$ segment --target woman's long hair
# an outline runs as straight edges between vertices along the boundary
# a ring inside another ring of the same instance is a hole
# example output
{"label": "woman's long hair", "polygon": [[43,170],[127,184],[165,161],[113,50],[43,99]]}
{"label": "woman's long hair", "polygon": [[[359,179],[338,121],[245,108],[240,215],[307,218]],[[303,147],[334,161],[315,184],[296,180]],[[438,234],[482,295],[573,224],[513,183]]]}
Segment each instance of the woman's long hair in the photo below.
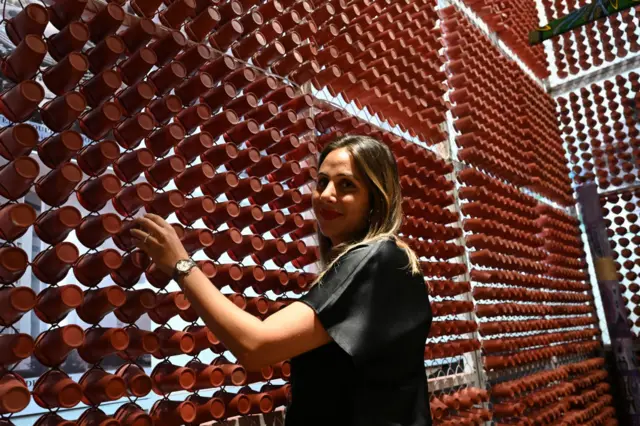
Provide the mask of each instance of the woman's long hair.
{"label": "woman's long hair", "polygon": [[353,159],[361,175],[365,177],[365,182],[370,194],[370,211],[368,224],[363,231],[352,240],[333,246],[330,239],[322,234],[318,226],[317,235],[322,269],[312,284],[319,282],[327,271],[351,248],[358,244],[371,242],[385,238],[394,239],[398,246],[407,252],[409,260],[408,267],[413,275],[421,272],[418,258],[413,250],[397,236],[401,226],[403,217],[401,189],[397,165],[396,161],[389,147],[374,138],[356,135],[343,137],[331,142],[324,148],[319,157],[318,169],[329,153],[337,149],[345,148]]}

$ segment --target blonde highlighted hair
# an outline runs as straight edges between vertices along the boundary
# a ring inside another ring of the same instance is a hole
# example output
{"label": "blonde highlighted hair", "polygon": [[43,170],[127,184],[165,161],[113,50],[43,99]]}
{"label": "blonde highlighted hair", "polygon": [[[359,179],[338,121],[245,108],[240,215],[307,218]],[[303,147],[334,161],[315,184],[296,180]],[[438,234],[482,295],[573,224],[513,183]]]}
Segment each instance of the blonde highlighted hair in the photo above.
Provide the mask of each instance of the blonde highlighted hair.
{"label": "blonde highlighted hair", "polygon": [[397,235],[401,227],[403,219],[401,187],[396,160],[388,146],[377,140],[368,136],[350,135],[336,140],[328,144],[319,155],[318,169],[331,151],[343,148],[349,153],[364,180],[369,191],[370,205],[370,210],[368,227],[352,240],[333,246],[329,238],[323,235],[318,227],[317,235],[322,268],[312,285],[321,281],[325,273],[346,253],[355,245],[372,242],[386,238],[393,239],[399,247],[405,251],[409,260],[407,267],[413,275],[422,273],[418,258],[414,251],[404,242]]}

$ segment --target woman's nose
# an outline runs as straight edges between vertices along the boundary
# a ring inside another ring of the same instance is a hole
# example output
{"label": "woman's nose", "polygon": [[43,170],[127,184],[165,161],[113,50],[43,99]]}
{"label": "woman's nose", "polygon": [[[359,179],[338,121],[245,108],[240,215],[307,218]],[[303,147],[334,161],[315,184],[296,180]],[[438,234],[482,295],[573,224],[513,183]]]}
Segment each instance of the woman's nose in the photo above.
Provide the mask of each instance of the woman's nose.
{"label": "woman's nose", "polygon": [[321,193],[319,198],[325,202],[334,202],[337,200],[335,191],[335,187],[332,182],[329,182],[325,188]]}

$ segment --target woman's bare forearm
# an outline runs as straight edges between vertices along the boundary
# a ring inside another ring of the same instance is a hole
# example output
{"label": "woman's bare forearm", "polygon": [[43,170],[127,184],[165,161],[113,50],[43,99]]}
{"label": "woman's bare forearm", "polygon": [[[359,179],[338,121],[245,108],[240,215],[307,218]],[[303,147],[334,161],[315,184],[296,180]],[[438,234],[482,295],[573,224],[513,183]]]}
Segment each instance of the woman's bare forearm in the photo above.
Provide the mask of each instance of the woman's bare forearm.
{"label": "woman's bare forearm", "polygon": [[181,279],[179,283],[191,304],[210,330],[216,335],[241,363],[250,356],[260,342],[262,328],[263,324],[261,320],[238,307],[216,288],[200,269],[195,267],[187,276]]}

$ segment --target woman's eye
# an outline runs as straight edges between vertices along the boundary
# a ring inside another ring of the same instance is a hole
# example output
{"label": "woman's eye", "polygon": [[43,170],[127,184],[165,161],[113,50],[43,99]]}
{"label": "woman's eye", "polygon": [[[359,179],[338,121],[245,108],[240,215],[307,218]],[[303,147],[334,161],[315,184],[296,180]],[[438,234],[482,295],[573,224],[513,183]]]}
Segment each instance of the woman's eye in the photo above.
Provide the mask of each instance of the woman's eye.
{"label": "woman's eye", "polygon": [[356,186],[353,183],[347,180],[343,180],[341,183],[342,187],[348,189],[354,188]]}

